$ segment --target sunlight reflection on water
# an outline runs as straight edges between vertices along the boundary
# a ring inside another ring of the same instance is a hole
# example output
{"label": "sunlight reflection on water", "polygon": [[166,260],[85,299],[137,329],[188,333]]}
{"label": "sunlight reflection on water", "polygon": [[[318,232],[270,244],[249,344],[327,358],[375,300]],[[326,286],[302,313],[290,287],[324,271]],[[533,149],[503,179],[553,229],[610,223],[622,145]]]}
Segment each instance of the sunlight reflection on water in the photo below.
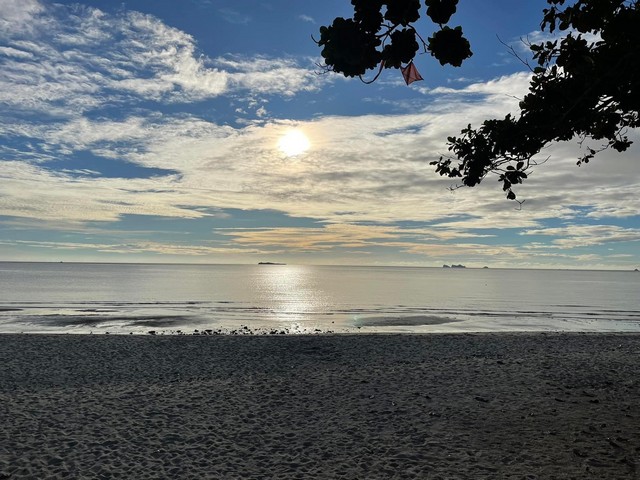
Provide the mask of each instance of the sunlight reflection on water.
{"label": "sunlight reflection on water", "polygon": [[640,289],[640,274],[633,272],[611,272],[456,269],[386,267],[357,267],[278,265],[172,265],[36,264],[0,263],[0,332],[121,332],[158,330],[191,332],[213,329],[285,330],[294,333],[322,331],[452,332],[477,331],[640,331],[640,307],[637,294]]}
{"label": "sunlight reflection on water", "polygon": [[292,322],[304,322],[311,315],[320,313],[327,307],[327,301],[326,294],[318,283],[316,277],[309,266],[268,265],[253,277],[254,287],[270,309],[274,318],[285,319]]}

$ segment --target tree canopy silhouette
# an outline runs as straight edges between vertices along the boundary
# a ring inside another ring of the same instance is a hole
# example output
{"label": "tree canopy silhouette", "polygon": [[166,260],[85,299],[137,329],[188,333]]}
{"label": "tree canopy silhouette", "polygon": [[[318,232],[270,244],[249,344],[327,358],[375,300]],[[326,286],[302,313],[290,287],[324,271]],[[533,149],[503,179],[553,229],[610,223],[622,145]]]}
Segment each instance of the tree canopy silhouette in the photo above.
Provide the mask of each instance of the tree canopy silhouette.
{"label": "tree canopy silhouette", "polygon": [[[585,153],[577,161],[578,165],[589,162],[597,153],[609,148],[622,152],[629,148],[628,130],[640,126],[640,0],[546,0],[547,6],[542,12],[541,30],[550,34],[558,33],[557,39],[529,45],[533,58],[533,67],[526,62],[532,73],[529,91],[519,104],[519,114],[484,121],[478,128],[466,127],[459,135],[447,138],[450,154],[432,163],[440,175],[457,178],[462,186],[476,186],[490,173],[497,174],[508,199],[516,200],[514,185],[521,184],[536,163],[535,157],[550,143],[577,139]],[[378,68],[377,78],[383,68],[396,68],[413,61],[421,46],[443,65],[459,66],[473,54],[461,26],[451,27],[447,25],[456,11],[458,0],[425,0],[426,11],[419,0],[351,0],[355,12],[352,19],[336,18],[330,26],[322,26],[317,44],[321,47],[326,69],[349,77],[362,76],[369,70]],[[435,32],[425,41],[414,26],[423,12],[434,24]]]}

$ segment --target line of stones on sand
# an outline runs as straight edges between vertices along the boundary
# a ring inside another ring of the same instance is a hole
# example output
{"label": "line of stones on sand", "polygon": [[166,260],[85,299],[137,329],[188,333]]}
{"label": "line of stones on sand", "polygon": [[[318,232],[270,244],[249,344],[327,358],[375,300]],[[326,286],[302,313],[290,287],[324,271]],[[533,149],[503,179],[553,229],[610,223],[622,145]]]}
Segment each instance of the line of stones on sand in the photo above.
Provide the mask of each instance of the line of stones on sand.
{"label": "line of stones on sand", "polygon": [[202,336],[215,335],[271,335],[306,334],[329,334],[334,333],[334,331],[317,329],[307,331],[293,330],[288,328],[278,329],[251,329],[250,327],[242,325],[240,328],[234,329],[208,329],[200,330],[196,329],[189,333],[181,330],[169,331],[161,331],[151,330],[146,333],[150,335],[162,335],[166,334],[173,335],[198,335]]}

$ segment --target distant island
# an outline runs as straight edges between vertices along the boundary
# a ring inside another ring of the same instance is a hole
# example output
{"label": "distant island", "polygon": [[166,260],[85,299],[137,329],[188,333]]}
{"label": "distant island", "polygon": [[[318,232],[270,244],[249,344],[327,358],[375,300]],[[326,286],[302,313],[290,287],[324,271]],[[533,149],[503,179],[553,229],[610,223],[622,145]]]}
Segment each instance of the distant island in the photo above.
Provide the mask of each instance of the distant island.
{"label": "distant island", "polygon": [[466,268],[466,266],[461,264],[457,264],[447,265],[443,265],[443,268]]}
{"label": "distant island", "polygon": [[260,262],[257,264],[262,265],[286,265],[285,263],[269,262]]}

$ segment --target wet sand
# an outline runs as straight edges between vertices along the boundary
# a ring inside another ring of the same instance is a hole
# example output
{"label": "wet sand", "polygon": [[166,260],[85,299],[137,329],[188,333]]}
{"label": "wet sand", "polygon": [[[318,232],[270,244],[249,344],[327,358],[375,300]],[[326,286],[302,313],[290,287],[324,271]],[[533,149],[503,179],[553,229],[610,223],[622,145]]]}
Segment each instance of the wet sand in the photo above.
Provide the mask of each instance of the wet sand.
{"label": "wet sand", "polygon": [[0,478],[253,479],[640,479],[640,334],[519,334],[200,336],[30,335],[0,335]]}

